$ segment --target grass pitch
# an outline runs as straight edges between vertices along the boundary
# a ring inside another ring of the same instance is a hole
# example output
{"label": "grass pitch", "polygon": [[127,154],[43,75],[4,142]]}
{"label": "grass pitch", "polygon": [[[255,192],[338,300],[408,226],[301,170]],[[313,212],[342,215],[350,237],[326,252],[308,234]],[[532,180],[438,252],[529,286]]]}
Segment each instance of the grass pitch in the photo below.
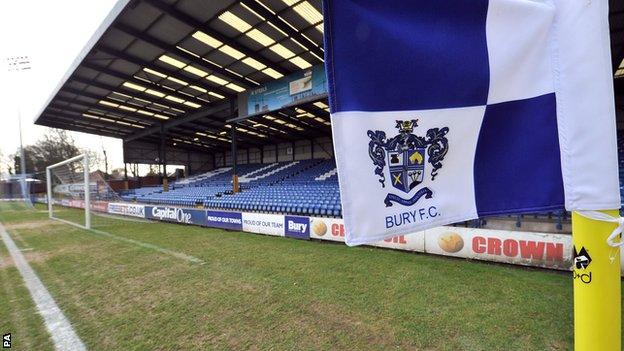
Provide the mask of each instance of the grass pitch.
{"label": "grass pitch", "polygon": [[[89,349],[96,350],[174,350],[207,349],[297,350],[310,349],[376,350],[381,349],[444,350],[571,350],[573,346],[572,280],[569,274],[364,247],[350,248],[339,244],[298,240],[172,224],[121,220],[108,217],[93,216],[94,228],[114,236],[103,235],[49,220],[43,206],[37,206],[35,211],[27,210],[14,203],[0,203],[0,219]],[[4,246],[0,243],[0,333],[12,332],[15,349],[48,350],[53,348],[44,326]],[[199,258],[204,263],[196,263],[153,249],[149,245]],[[61,208],[64,218],[79,218],[83,211]]]}

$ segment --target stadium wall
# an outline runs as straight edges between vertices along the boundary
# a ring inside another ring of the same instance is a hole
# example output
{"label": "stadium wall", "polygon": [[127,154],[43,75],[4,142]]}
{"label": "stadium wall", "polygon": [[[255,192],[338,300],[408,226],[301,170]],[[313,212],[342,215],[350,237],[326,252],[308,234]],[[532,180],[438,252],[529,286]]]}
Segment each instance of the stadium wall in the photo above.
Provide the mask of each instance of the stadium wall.
{"label": "stadium wall", "polygon": [[[408,233],[375,243],[370,246],[399,250],[425,253],[462,258],[560,270],[572,270],[572,235],[563,234],[541,233],[444,226],[414,233]],[[344,221],[339,218],[311,217],[198,209],[169,206],[156,206],[133,203],[108,203],[99,201],[92,204],[92,210],[116,215],[129,216],[189,225],[194,225],[305,240],[311,239],[344,242]],[[56,204],[71,207],[84,207],[83,202],[74,200],[64,200]],[[40,202],[45,202],[46,198],[36,198]],[[621,265],[624,273],[624,254]]]}
{"label": "stadium wall", "polygon": [[[326,159],[334,157],[332,138],[327,136],[304,140],[300,140],[247,148],[239,148],[237,152],[237,164],[270,163],[322,158]],[[232,155],[231,151],[212,153],[191,151],[167,146],[165,150],[166,164],[171,165],[184,165],[190,168],[190,174],[203,173],[221,167],[232,166]],[[124,144],[124,163],[159,164],[160,152],[158,144],[133,141]]]}
{"label": "stadium wall", "polygon": [[[321,137],[308,140],[300,140],[289,143],[281,143],[246,149],[239,149],[237,153],[237,164],[261,163],[266,164],[271,163],[323,158],[325,159],[333,157],[333,145],[330,137]],[[216,167],[232,166],[232,154],[230,150],[223,153],[218,153],[214,154]]]}
{"label": "stadium wall", "polygon": [[[184,165],[190,168],[190,174],[204,173],[215,168],[214,158],[213,154],[182,149],[182,148],[171,147],[167,146],[165,149],[165,153],[164,157],[167,165]],[[156,144],[134,141],[124,143],[123,151],[125,163],[154,164],[159,164],[160,156],[160,145]]]}

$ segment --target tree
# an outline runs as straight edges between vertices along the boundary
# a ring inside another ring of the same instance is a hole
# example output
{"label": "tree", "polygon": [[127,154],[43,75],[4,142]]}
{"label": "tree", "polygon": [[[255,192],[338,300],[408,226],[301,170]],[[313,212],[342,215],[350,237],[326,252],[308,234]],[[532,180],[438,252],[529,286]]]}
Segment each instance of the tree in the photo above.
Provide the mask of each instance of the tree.
{"label": "tree", "polygon": [[149,172],[145,175],[148,176],[155,176],[159,175],[159,172],[158,165],[149,164]]}
{"label": "tree", "polygon": [[[58,129],[51,129],[40,139],[33,145],[24,146],[25,165],[26,173],[34,173],[39,175],[39,179],[45,177],[44,172],[47,166],[57,163],[81,154],[81,150],[75,145],[75,141],[66,131]],[[21,171],[20,162],[20,153],[18,149],[11,157],[15,161],[14,166],[15,172]],[[90,161],[96,169],[98,164],[93,161],[99,161],[99,158]]]}
{"label": "tree", "polygon": [[94,171],[99,169],[101,164],[101,158],[99,153],[91,150],[84,149],[80,151],[88,156],[89,163],[89,167],[90,171]]}
{"label": "tree", "polygon": [[135,164],[131,164],[131,173],[133,178],[137,178],[138,174],[138,166],[135,162]]}
{"label": "tree", "polygon": [[[18,149],[15,154],[11,155],[13,162],[13,169],[15,174],[22,174],[21,157],[21,153],[19,149]],[[35,168],[32,158],[28,158],[31,154],[31,150],[28,150],[25,146],[24,153],[26,160],[25,164],[26,168],[26,173],[32,173]]]}
{"label": "tree", "polygon": [[108,160],[106,151],[103,146],[102,148],[103,156],[104,165],[104,169],[105,173],[108,173],[108,168],[109,170],[108,164]]}
{"label": "tree", "polygon": [[125,175],[125,173],[124,168],[116,168],[111,171],[111,177],[114,179],[123,179]]}

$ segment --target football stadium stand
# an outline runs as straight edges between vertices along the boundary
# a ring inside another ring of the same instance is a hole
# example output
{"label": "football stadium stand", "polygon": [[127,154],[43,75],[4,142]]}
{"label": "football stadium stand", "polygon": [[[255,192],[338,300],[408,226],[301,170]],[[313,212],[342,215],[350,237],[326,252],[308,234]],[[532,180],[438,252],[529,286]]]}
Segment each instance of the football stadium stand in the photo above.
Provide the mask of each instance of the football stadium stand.
{"label": "football stadium stand", "polygon": [[[157,204],[193,207],[199,206],[212,209],[216,209],[303,215],[341,217],[340,197],[335,159],[315,159],[297,161],[239,165],[238,170],[240,175],[241,193],[232,193],[231,167],[223,167],[183,179],[172,184],[172,190],[164,193],[162,187],[145,187],[121,192],[121,196],[123,200],[151,204]],[[564,222],[569,221],[570,215],[564,210],[544,213],[526,214],[506,217],[516,222],[515,227],[520,228],[530,220],[554,222],[556,230],[562,230]],[[618,144],[620,171],[620,193],[624,204],[624,139],[619,135]],[[463,223],[471,227],[482,227],[487,225],[488,218]]]}
{"label": "football stadium stand", "polygon": [[160,187],[146,187],[123,192],[121,198],[127,201],[136,201],[141,203],[186,206],[201,206],[214,209],[237,210],[341,217],[340,199],[335,162],[333,159],[316,159],[264,164],[239,165],[241,192],[232,193],[230,167],[221,168],[194,176],[172,184],[172,190],[164,193]]}
{"label": "football stadium stand", "polygon": [[[129,202],[240,211],[341,217],[340,197],[332,141],[332,133],[324,62],[322,5],[320,0],[290,1],[262,1],[232,0],[212,2],[197,0],[166,1],[160,0],[120,0],[115,6],[71,66],[36,119],[36,124],[51,127],[123,139],[126,189],[143,184],[151,186],[120,191],[122,199]],[[622,3],[611,0],[609,6],[612,63],[617,110],[618,129],[622,129],[624,93],[624,31],[621,25]],[[485,218],[457,224],[472,227],[492,226],[502,221],[507,229],[530,230],[534,222],[547,225],[555,231],[566,231],[570,224],[568,212],[561,211],[492,218]],[[128,166],[138,170],[138,164],[158,165],[160,186],[128,177]],[[186,177],[169,184],[167,165],[183,166]],[[624,143],[618,143],[621,169],[624,169]],[[624,186],[619,189],[624,198]]]}

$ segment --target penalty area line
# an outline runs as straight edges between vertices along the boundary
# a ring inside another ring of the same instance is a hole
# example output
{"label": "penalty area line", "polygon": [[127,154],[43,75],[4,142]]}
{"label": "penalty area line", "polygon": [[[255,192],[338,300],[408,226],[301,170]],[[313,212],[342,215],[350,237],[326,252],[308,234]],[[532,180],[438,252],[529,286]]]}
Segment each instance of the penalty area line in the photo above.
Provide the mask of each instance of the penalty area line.
{"label": "penalty area line", "polygon": [[103,231],[91,228],[89,229],[82,225],[65,220],[54,217],[50,218],[85,230],[90,233],[104,236],[120,241],[133,244],[141,247],[149,249],[172,256],[189,262],[196,263],[202,265],[206,263],[206,262],[196,257],[182,253],[174,251],[158,246],[154,244],[148,243],[133,239],[122,236],[117,235]]}
{"label": "penalty area line", "polygon": [[12,258],[16,267],[20,273],[31,296],[36,305],[39,314],[43,317],[45,325],[57,350],[84,351],[86,347],[73,328],[50,294],[22,254],[20,250],[6,231],[3,225],[0,222],[0,235]]}
{"label": "penalty area line", "polygon": [[119,215],[104,214],[104,213],[91,212],[91,214],[99,217],[112,219],[130,222],[137,223],[153,223],[153,221],[148,220],[144,219],[128,217]]}
{"label": "penalty area line", "polygon": [[193,256],[178,252],[167,249],[156,245],[121,236],[120,236],[103,231],[95,229],[88,229],[90,232],[101,235],[105,236],[121,241],[160,252],[180,259],[195,263],[201,264],[205,264],[205,261]]}

